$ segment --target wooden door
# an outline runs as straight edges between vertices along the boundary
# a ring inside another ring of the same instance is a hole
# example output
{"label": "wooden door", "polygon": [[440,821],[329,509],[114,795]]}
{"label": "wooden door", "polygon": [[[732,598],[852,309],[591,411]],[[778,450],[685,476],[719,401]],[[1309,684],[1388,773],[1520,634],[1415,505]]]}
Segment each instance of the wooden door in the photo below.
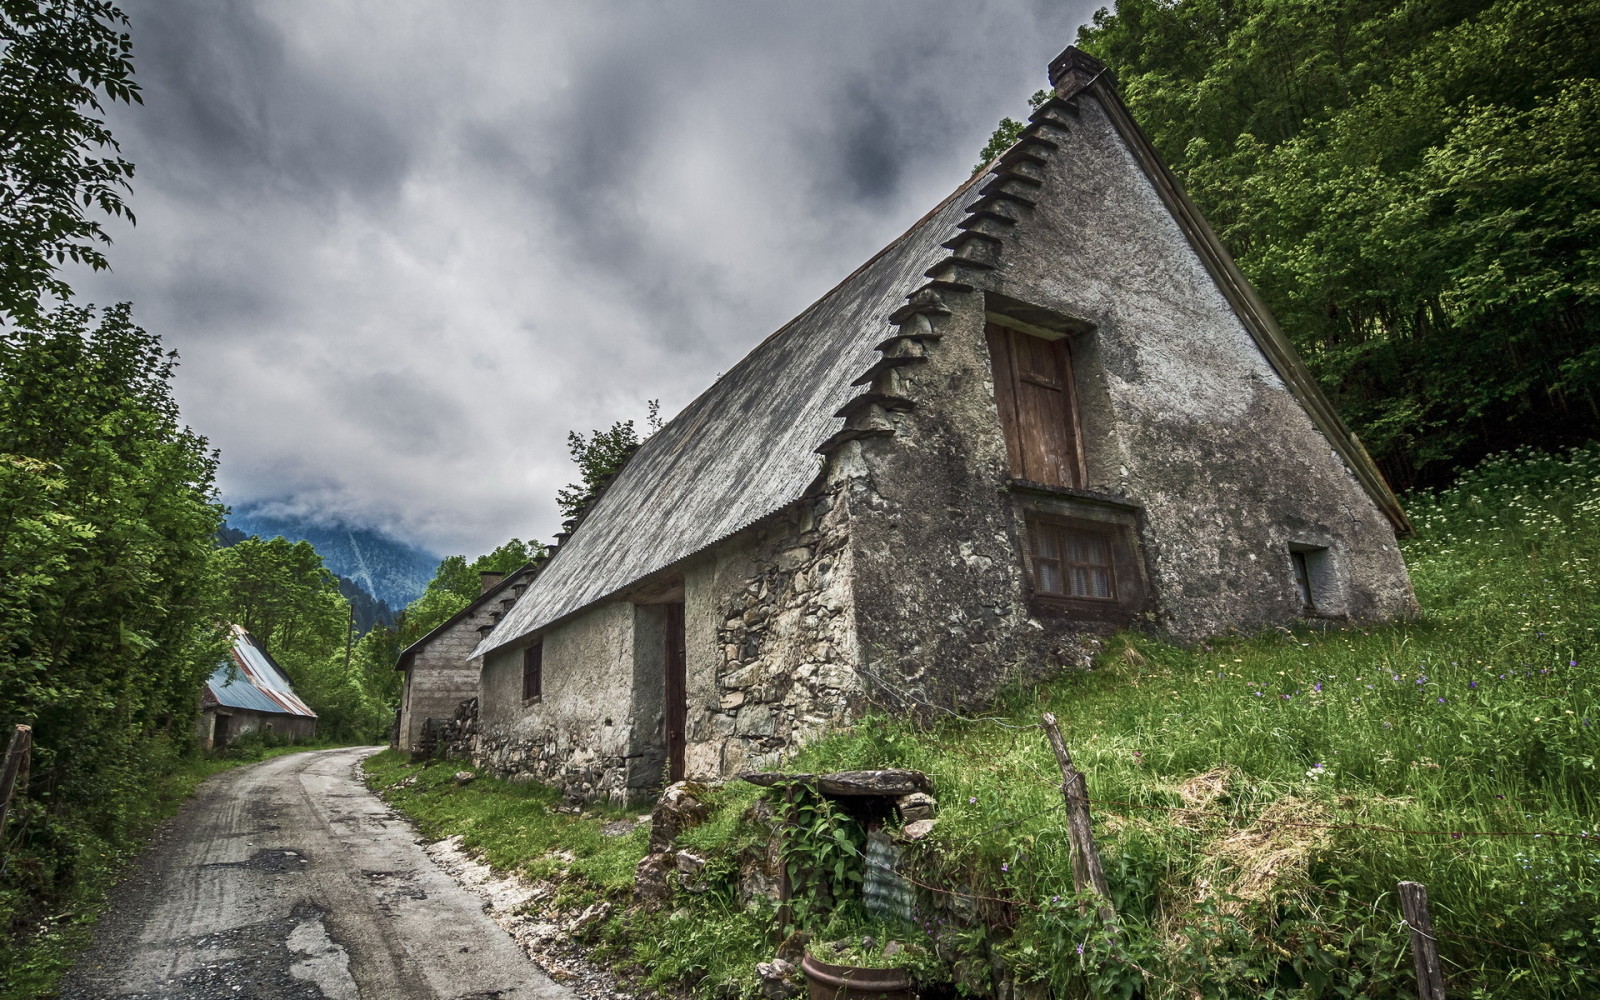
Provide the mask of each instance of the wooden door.
{"label": "wooden door", "polygon": [[1011,473],[1016,478],[1053,486],[1079,487],[1083,485],[1081,447],[1070,356],[1066,340],[1049,340],[992,324],[988,328],[997,402],[1007,443]]}
{"label": "wooden door", "polygon": [[668,776],[669,781],[679,781],[685,777],[685,734],[687,718],[685,623],[683,603],[665,604],[664,643],[664,700],[663,717],[666,741]]}

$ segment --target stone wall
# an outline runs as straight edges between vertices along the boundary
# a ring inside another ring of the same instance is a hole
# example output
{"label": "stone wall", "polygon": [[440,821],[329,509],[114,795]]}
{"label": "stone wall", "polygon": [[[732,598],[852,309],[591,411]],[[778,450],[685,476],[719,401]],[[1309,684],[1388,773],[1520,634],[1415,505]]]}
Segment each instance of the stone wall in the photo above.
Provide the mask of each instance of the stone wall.
{"label": "stone wall", "polygon": [[504,579],[487,593],[480,596],[468,613],[436,634],[432,634],[408,651],[410,661],[405,673],[405,682],[400,711],[398,748],[403,751],[418,751],[427,719],[451,718],[464,701],[478,696],[480,663],[470,658],[485,629],[497,621],[525,589],[531,572],[523,570]]}
{"label": "stone wall", "polygon": [[687,772],[691,778],[713,778],[743,770],[776,767],[796,746],[849,720],[861,694],[852,594],[853,558],[849,542],[850,506],[842,478],[819,496],[807,500],[720,546],[686,573],[687,632],[691,648],[688,683],[690,712]]}

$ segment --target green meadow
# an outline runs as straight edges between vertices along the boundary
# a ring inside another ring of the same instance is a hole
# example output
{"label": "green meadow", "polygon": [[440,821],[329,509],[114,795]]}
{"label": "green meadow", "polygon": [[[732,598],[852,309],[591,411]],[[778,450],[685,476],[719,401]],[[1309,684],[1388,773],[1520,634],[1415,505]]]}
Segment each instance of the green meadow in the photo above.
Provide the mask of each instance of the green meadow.
{"label": "green meadow", "polygon": [[[911,923],[885,926],[855,903],[864,835],[855,820],[806,799],[786,855],[800,888],[791,923],[822,938],[903,940],[920,976],[971,993],[1050,991],[1058,997],[1408,997],[1414,988],[1408,938],[1394,890],[1401,879],[1426,884],[1451,997],[1542,998],[1600,996],[1600,641],[1600,446],[1556,457],[1527,451],[1493,459],[1462,476],[1452,489],[1405,498],[1418,533],[1403,544],[1423,613],[1419,620],[1379,627],[1284,630],[1180,645],[1132,632],[1111,638],[1091,669],[1009,694],[987,714],[925,726],[874,716],[799,753],[797,771],[909,766],[933,776],[940,814],[933,834],[908,846],[902,865],[918,899]],[[771,958],[777,934],[770,903],[740,903],[738,871],[768,835],[748,812],[763,790],[736,782],[712,791],[713,817],[679,842],[709,861],[698,885],[661,911],[629,909],[631,867],[644,852],[643,837],[601,838],[601,821],[556,814],[550,792],[485,780],[457,789],[442,767],[416,768],[385,754],[371,762],[377,784],[434,835],[460,833],[495,866],[565,880],[569,904],[604,895],[618,904],[600,937],[601,951],[644,983],[724,996],[755,992],[754,963]],[[1087,782],[1118,921],[1108,929],[1075,896],[1056,764],[1037,720],[1052,711]]]}

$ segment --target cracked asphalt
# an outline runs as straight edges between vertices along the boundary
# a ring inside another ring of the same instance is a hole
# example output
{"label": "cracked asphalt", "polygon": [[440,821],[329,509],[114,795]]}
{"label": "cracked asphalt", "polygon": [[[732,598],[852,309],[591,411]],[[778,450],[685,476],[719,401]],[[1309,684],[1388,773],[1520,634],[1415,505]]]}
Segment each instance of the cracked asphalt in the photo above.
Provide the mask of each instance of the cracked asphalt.
{"label": "cracked asphalt", "polygon": [[423,851],[414,828],[362,785],[357,772],[360,760],[379,748],[353,748],[289,755],[221,773],[205,783],[174,819],[164,826],[132,875],[117,887],[96,930],[95,941],[64,980],[62,1000],[253,999],[281,1000],[573,1000],[571,991],[552,982],[483,911],[482,901],[438,869]]}

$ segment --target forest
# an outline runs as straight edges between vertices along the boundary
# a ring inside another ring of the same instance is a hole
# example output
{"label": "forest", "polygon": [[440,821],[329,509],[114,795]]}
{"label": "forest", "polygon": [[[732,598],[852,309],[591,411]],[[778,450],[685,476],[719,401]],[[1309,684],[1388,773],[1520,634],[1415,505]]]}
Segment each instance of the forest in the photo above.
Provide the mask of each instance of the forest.
{"label": "forest", "polygon": [[[1123,0],[1079,30],[1078,45],[1109,64],[1133,113],[1184,182],[1354,430],[1407,502],[1454,483],[1464,469],[1517,447],[1555,453],[1591,442],[1600,430],[1600,115],[1599,0]],[[106,102],[141,102],[125,16],[107,0],[0,3],[0,608],[0,723],[33,727],[32,766],[12,805],[0,850],[0,981],[40,959],[32,943],[79,923],[130,853],[203,768],[192,738],[200,684],[224,655],[224,623],[242,624],[266,645],[319,715],[326,740],[383,742],[398,699],[397,653],[473,600],[480,571],[509,571],[544,555],[542,546],[513,539],[484,556],[446,558],[424,594],[387,625],[360,631],[336,579],[310,544],[278,538],[219,539],[227,511],[215,485],[222,456],[182,420],[171,390],[178,358],[136,322],[130,302],[99,309],[76,302],[62,266],[106,267],[104,218],[124,215],[133,172],[101,120]],[[563,514],[577,517],[639,442],[630,422],[569,440],[579,479],[558,497]],[[984,157],[1002,149],[1020,126],[1006,119]]]}

